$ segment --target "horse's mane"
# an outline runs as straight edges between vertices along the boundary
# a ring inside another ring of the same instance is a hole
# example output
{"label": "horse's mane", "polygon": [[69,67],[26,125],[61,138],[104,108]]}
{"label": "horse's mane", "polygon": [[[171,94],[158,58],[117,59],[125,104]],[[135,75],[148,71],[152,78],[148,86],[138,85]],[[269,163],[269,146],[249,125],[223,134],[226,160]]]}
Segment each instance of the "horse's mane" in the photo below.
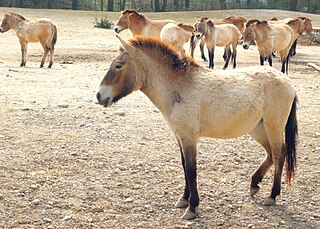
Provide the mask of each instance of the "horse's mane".
{"label": "horse's mane", "polygon": [[141,14],[137,11],[133,9],[127,9],[123,11],[122,10],[122,14],[127,14],[125,13],[131,14],[132,13],[141,18],[145,19],[145,16]]}
{"label": "horse's mane", "polygon": [[159,58],[166,60],[170,63],[170,66],[173,71],[186,70],[186,69],[191,66],[193,67],[197,67],[201,66],[190,57],[184,54],[180,55],[173,46],[168,43],[162,41],[158,38],[144,37],[137,37],[129,40],[130,44],[135,47],[141,49],[146,49],[159,54]]}
{"label": "horse's mane", "polygon": [[208,20],[210,18],[206,16],[201,16],[199,20],[201,22],[205,21],[203,20]]}
{"label": "horse's mane", "polygon": [[194,27],[191,25],[186,24],[182,23],[179,23],[177,26],[182,28],[187,31],[192,32],[194,31]]}
{"label": "horse's mane", "polygon": [[247,20],[246,27],[248,27],[254,23],[261,24],[266,24],[269,22],[265,20],[263,20],[261,21],[257,19],[250,19],[248,22]]}
{"label": "horse's mane", "polygon": [[235,19],[240,21],[247,22],[247,19],[245,17],[241,16],[230,16],[223,19],[224,20],[230,20]]}
{"label": "horse's mane", "polygon": [[298,18],[295,18],[287,22],[286,24],[288,24],[288,25],[293,23],[297,21],[302,22],[303,20],[303,19],[296,17]]}
{"label": "horse's mane", "polygon": [[7,12],[6,14],[10,15],[15,16],[22,20],[26,20],[26,18],[25,18],[19,14],[18,14],[14,12]]}
{"label": "horse's mane", "polygon": [[272,21],[278,21],[278,18],[277,17],[273,17],[269,20]]}
{"label": "horse's mane", "polygon": [[302,20],[312,20],[308,18],[309,17],[301,16],[296,17]]}

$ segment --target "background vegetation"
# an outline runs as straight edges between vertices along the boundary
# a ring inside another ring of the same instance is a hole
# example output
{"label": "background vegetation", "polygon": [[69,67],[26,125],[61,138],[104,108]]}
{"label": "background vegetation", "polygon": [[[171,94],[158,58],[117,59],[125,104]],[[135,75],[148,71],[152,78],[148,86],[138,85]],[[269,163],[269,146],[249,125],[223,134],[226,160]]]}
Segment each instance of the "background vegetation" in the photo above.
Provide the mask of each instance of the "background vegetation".
{"label": "background vegetation", "polygon": [[280,9],[305,12],[320,14],[320,0],[1,0],[0,6],[5,7],[37,8],[73,9],[74,10],[90,10],[113,11],[119,11],[128,8],[133,8],[142,11],[153,11],[157,12],[174,11],[189,11],[210,10],[227,9],[250,8],[275,9]]}

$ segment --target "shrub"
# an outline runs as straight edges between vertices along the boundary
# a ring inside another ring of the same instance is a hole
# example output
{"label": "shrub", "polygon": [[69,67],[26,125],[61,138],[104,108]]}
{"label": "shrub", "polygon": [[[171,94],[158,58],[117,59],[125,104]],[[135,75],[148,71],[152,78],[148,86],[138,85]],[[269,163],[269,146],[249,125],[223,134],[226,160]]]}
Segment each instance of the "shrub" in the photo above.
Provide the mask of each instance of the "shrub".
{"label": "shrub", "polygon": [[92,23],[94,23],[94,27],[107,29],[111,29],[111,28],[113,25],[112,21],[110,20],[106,17],[102,18],[95,18],[94,22]]}

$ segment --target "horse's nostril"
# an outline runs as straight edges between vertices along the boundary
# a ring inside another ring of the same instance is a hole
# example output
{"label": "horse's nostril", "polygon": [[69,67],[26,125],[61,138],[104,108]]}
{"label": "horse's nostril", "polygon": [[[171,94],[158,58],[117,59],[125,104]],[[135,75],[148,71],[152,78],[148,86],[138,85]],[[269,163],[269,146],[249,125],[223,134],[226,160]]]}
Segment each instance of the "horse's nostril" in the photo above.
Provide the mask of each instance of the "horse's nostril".
{"label": "horse's nostril", "polygon": [[101,95],[99,91],[96,95],[96,97],[98,101],[99,103],[101,99]]}
{"label": "horse's nostril", "polygon": [[196,37],[199,38],[200,38],[200,34],[197,34]]}

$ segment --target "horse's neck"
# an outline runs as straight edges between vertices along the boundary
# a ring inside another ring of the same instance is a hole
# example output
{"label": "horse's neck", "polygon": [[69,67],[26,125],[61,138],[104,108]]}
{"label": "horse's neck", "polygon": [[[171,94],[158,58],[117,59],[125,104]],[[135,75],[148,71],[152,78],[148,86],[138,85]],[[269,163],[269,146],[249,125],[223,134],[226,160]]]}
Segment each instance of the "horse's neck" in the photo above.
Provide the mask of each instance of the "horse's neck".
{"label": "horse's neck", "polygon": [[[132,33],[134,37],[141,35],[146,35],[142,33],[144,33],[144,29],[146,21],[139,20],[135,19],[133,19],[130,24],[130,28],[129,28]],[[145,20],[147,20],[146,18]]]}
{"label": "horse's neck", "polygon": [[21,24],[25,24],[23,23],[27,21],[25,20],[20,19],[16,19],[12,21],[13,27],[12,29],[16,31],[20,30],[19,29],[19,26],[21,26]]}
{"label": "horse's neck", "polygon": [[157,61],[150,61],[141,67],[142,75],[144,75],[144,82],[142,88],[140,89],[152,102],[163,114],[168,114],[170,107],[170,96],[172,92],[172,83],[168,81],[168,76],[170,77],[169,68],[161,66],[161,63],[157,63]]}

